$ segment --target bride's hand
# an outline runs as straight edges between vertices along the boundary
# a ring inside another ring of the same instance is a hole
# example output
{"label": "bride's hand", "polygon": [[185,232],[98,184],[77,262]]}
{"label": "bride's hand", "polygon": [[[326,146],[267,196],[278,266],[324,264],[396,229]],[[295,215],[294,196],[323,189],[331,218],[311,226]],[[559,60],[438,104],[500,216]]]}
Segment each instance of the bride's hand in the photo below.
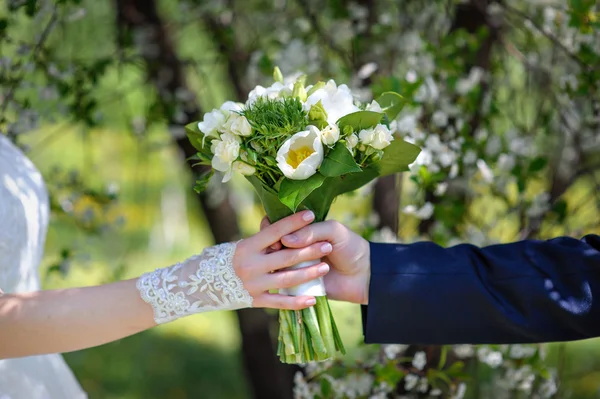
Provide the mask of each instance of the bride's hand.
{"label": "bride's hand", "polygon": [[269,293],[270,290],[293,287],[326,275],[329,270],[328,263],[321,263],[303,269],[278,271],[302,262],[320,259],[327,256],[332,250],[332,246],[328,241],[314,240],[309,244],[274,252],[267,249],[285,237],[305,227],[314,220],[314,214],[310,211],[304,211],[285,218],[269,226],[265,226],[260,232],[238,243],[233,260],[233,268],[242,281],[244,286],[253,298],[253,307],[285,309],[302,309],[313,305],[317,302],[313,296],[300,296],[296,297]]}
{"label": "bride's hand", "polygon": [[[288,248],[311,248],[316,243],[326,241],[332,243],[333,251],[323,259],[331,266],[331,270],[324,278],[327,295],[332,299],[362,304],[367,304],[370,275],[370,249],[369,242],[342,224],[334,220],[330,220],[304,227],[294,233],[283,236],[280,242],[275,243],[269,248],[277,254],[283,245]],[[272,227],[266,217],[261,223],[261,229],[267,230]]]}

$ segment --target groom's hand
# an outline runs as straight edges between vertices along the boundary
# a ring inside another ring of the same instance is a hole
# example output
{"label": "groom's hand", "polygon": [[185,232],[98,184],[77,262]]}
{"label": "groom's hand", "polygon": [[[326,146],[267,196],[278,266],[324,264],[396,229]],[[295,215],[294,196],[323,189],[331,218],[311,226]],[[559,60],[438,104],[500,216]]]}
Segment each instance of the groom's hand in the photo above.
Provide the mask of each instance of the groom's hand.
{"label": "groom's hand", "polygon": [[[362,304],[368,304],[368,293],[370,274],[370,249],[368,241],[352,231],[344,225],[333,220],[309,225],[291,234],[285,236],[280,240],[284,246],[290,248],[303,248],[317,242],[329,241],[332,245],[333,251],[323,260],[331,266],[331,271],[324,278],[328,297],[332,299]],[[261,230],[265,228],[270,224],[266,216],[261,223]],[[281,244],[275,244],[270,248],[277,250],[281,248]]]}

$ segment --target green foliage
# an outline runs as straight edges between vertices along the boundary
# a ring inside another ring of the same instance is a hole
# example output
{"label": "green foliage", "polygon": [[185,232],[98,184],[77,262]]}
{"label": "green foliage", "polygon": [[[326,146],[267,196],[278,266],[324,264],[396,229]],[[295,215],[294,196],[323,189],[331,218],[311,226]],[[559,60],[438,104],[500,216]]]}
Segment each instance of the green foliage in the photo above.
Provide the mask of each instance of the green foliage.
{"label": "green foliage", "polygon": [[386,92],[379,96],[376,100],[381,107],[389,121],[394,120],[406,104],[408,102],[401,96],[395,92]]}
{"label": "green foliage", "polygon": [[409,143],[398,138],[397,138],[392,141],[390,145],[384,149],[384,154],[381,160],[377,164],[380,169],[381,176],[384,176],[409,170],[407,166],[415,161],[421,150],[421,149],[413,144]]}
{"label": "green foliage", "polygon": [[253,129],[257,131],[262,140],[269,140],[268,146],[278,148],[280,143],[285,139],[298,132],[305,130],[307,123],[307,114],[303,109],[302,104],[296,97],[288,97],[281,100],[273,100],[263,97],[259,97],[256,101],[244,109],[241,114],[247,118]]}
{"label": "green foliage", "polygon": [[343,143],[338,143],[327,155],[319,169],[321,174],[327,177],[337,177],[345,174],[361,172],[361,169],[348,149]]}
{"label": "green foliage", "polygon": [[341,118],[337,122],[339,129],[343,131],[348,126],[357,132],[363,129],[368,129],[374,127],[382,121],[383,114],[377,112],[369,111],[358,111],[347,115]]}
{"label": "green foliage", "polygon": [[292,180],[285,177],[282,181],[278,196],[279,200],[291,210],[295,212],[303,201],[312,193],[317,189],[322,186],[326,178],[326,177],[319,173],[317,173],[305,180]]}

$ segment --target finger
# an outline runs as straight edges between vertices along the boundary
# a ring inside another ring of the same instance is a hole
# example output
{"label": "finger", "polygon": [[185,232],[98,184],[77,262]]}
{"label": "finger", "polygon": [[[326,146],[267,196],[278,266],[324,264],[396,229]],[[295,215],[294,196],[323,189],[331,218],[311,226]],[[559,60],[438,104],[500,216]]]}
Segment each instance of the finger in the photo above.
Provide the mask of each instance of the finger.
{"label": "finger", "polygon": [[265,271],[269,272],[292,266],[304,262],[315,260],[320,260],[321,258],[330,254],[333,249],[331,244],[327,242],[319,242],[307,247],[298,249],[284,249],[270,254],[264,255],[264,263]]}
{"label": "finger", "polygon": [[[264,216],[260,223],[260,231],[264,230],[267,227],[271,225],[270,220],[269,222],[268,216]],[[267,251],[267,253],[269,253],[273,251],[277,251],[281,249],[282,245],[280,241],[278,241],[270,246]]]}
{"label": "finger", "polygon": [[336,220],[324,221],[326,222],[317,223],[307,226],[291,234],[282,237],[281,241],[283,245],[289,248],[301,248],[319,241],[327,241],[335,244],[344,234],[347,228]]}
{"label": "finger", "polygon": [[313,306],[316,304],[316,298],[309,296],[297,296],[297,297],[278,294],[274,294],[264,293],[255,298],[253,302],[253,307],[293,310],[298,310]]}
{"label": "finger", "polygon": [[260,223],[260,231],[264,230],[267,227],[271,225],[271,224],[267,216],[264,216]]}
{"label": "finger", "polygon": [[290,288],[316,279],[325,275],[329,272],[330,268],[327,263],[320,263],[315,265],[300,269],[280,271],[266,275],[261,283],[261,290],[266,291],[273,289]]}
{"label": "finger", "polygon": [[315,217],[313,212],[309,211],[303,211],[287,217],[268,226],[258,233],[247,239],[248,243],[250,247],[262,250],[280,241],[281,237],[289,234],[304,227],[313,221]]}

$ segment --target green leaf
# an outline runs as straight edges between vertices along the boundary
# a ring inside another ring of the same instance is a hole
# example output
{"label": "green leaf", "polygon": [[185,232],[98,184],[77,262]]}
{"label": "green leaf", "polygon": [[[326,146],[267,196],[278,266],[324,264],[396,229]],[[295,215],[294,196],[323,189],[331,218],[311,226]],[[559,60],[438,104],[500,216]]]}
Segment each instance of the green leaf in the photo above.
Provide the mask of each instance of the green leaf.
{"label": "green leaf", "polygon": [[198,126],[198,122],[193,122],[185,126],[185,130],[188,138],[191,144],[199,151],[203,151],[203,144],[204,134],[199,130]]}
{"label": "green leaf", "polygon": [[335,177],[350,173],[361,172],[361,169],[354,159],[351,153],[343,143],[338,143],[329,153],[323,162],[319,170],[321,174],[327,177]]}
{"label": "green leaf", "polygon": [[353,131],[359,131],[363,129],[367,129],[375,127],[376,125],[380,123],[382,118],[383,118],[383,114],[377,112],[369,111],[359,111],[347,115],[341,118],[336,122],[342,132],[346,126],[352,127]]}
{"label": "green leaf", "polygon": [[325,177],[319,173],[317,173],[305,180],[299,180],[283,179],[278,196],[281,202],[294,212],[298,209],[299,205],[315,190],[321,186],[325,180]]}
{"label": "green leaf", "polygon": [[541,171],[546,166],[548,161],[545,157],[538,157],[533,160],[532,161],[529,166],[529,172],[531,173],[535,173]]}
{"label": "green leaf", "polygon": [[281,70],[280,71],[279,67],[275,66],[273,73],[273,78],[275,82],[278,82],[283,83],[284,80],[283,77]]}
{"label": "green leaf", "polygon": [[273,223],[286,217],[293,213],[288,207],[281,203],[275,190],[264,186],[262,182],[254,175],[250,176],[246,176],[246,178],[254,187],[256,192],[262,203],[269,220]]}
{"label": "green leaf", "polygon": [[454,376],[461,372],[464,368],[464,362],[460,361],[456,361],[449,367],[445,370],[446,374],[450,376]]}
{"label": "green leaf", "polygon": [[401,96],[397,93],[393,92],[386,92],[376,99],[377,103],[382,107],[382,109],[387,116],[390,121],[395,119],[398,114],[403,108],[407,101]]}
{"label": "green leaf", "polygon": [[397,138],[387,147],[385,148],[383,158],[377,164],[380,169],[380,175],[384,176],[409,170],[407,166],[414,162],[421,151],[421,149],[417,146]]}
{"label": "green leaf", "polygon": [[207,187],[211,178],[214,174],[214,170],[210,168],[210,170],[201,175],[199,179],[196,182],[194,189],[197,193],[200,193],[204,191]]}
{"label": "green leaf", "polygon": [[379,176],[380,173],[377,165],[371,165],[359,173],[354,173],[333,178],[331,182],[327,181],[327,186],[333,190],[335,196],[353,191],[365,185]]}

